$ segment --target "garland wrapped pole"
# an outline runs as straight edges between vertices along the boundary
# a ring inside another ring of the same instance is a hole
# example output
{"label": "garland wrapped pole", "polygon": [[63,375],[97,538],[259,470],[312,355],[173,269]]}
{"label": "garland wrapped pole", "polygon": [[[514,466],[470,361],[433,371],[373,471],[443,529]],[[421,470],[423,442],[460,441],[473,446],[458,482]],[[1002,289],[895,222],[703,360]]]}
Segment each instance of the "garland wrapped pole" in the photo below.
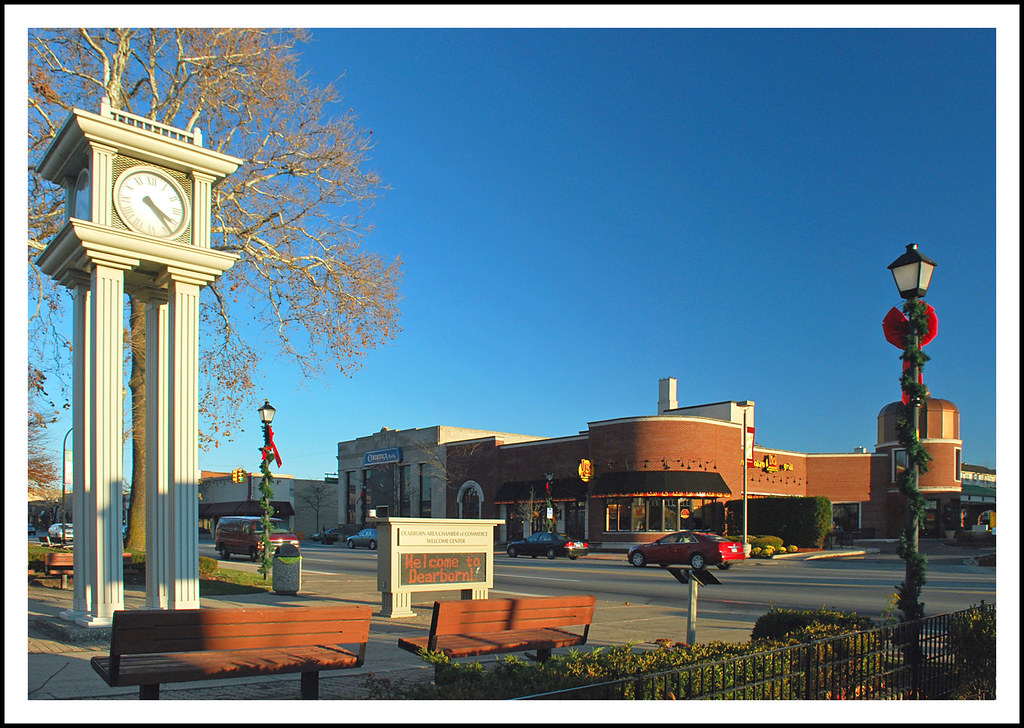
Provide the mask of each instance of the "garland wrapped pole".
{"label": "garland wrapped pole", "polygon": [[277,466],[281,468],[281,459],[273,439],[273,432],[271,428],[271,422],[276,411],[266,399],[264,405],[258,409],[262,423],[264,439],[264,445],[260,447],[261,459],[261,472],[263,476],[259,486],[261,511],[261,523],[262,527],[261,542],[261,558],[258,570],[266,580],[271,571],[273,556],[271,549],[270,535],[271,531],[271,518],[274,512],[274,508],[272,504],[273,492],[273,477],[270,470],[270,462],[272,458],[276,461]]}
{"label": "garland wrapped pole", "polygon": [[906,561],[905,581],[898,586],[898,605],[907,630],[903,637],[905,659],[911,671],[911,695],[916,696],[920,681],[921,653],[919,629],[925,611],[920,597],[926,578],[926,558],[919,550],[919,525],[925,514],[925,501],[919,490],[920,475],[928,470],[927,464],[932,458],[919,440],[920,409],[930,394],[923,383],[922,366],[930,359],[920,348],[933,339],[938,327],[933,308],[918,299],[926,294],[935,263],[918,252],[916,243],[906,246],[906,252],[889,266],[901,295],[905,300],[902,317],[895,309],[886,316],[882,326],[887,340],[898,346],[902,336],[903,373],[900,378],[904,411],[897,419],[897,435],[907,454],[907,467],[897,478],[898,491],[906,498],[906,526],[900,537],[898,555]]}

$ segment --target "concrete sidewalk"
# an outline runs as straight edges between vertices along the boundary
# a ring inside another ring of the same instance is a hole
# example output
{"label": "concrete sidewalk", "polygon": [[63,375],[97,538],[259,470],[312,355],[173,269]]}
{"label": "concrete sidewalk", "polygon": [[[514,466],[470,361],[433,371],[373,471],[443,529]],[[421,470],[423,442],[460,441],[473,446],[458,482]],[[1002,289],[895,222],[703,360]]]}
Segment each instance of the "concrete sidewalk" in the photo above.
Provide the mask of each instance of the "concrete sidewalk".
{"label": "concrete sidewalk", "polygon": [[[432,602],[437,598],[451,598],[451,592],[438,593],[426,592],[414,596],[414,617],[388,618],[380,616],[380,597],[374,576],[355,577],[304,572],[298,595],[279,595],[272,592],[200,599],[203,607],[262,605],[311,605],[328,602],[371,605],[374,609],[365,663],[361,668],[323,672],[320,679],[320,700],[364,700],[371,697],[366,682],[368,675],[392,681],[432,681],[433,667],[397,647],[398,637],[423,635],[428,629]],[[138,687],[109,688],[88,664],[92,656],[105,654],[109,647],[109,629],[80,627],[61,618],[59,613],[71,607],[72,591],[37,585],[28,585],[28,629],[27,700],[137,701]],[[653,647],[656,639],[678,638],[685,629],[685,608],[655,608],[641,604],[599,602],[587,647],[619,645],[631,640],[641,647]],[[170,684],[161,687],[161,700],[219,701],[226,700],[289,701],[299,699],[299,678],[298,674]],[[699,641],[745,642],[753,625],[747,620],[717,620],[701,622]],[[804,559],[864,556],[890,550],[886,543],[843,550],[790,554],[775,558]],[[144,607],[144,586],[125,584],[125,607],[131,609]],[[623,553],[595,553],[587,559],[626,561]],[[481,663],[497,658],[480,658]]]}

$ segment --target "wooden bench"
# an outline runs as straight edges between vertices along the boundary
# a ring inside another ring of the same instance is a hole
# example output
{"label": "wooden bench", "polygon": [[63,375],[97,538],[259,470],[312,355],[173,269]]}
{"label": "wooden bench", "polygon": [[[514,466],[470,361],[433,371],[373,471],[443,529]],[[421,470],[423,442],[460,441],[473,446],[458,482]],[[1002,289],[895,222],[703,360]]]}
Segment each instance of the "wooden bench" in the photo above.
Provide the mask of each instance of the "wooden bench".
{"label": "wooden bench", "polygon": [[[596,601],[592,595],[557,597],[435,601],[429,635],[417,638],[399,638],[398,646],[416,654],[422,649],[441,652],[451,658],[532,650],[537,654],[528,656],[539,661],[549,660],[553,648],[577,646],[586,643]],[[562,629],[569,626],[583,626],[582,634]]]}
{"label": "wooden bench", "polygon": [[[159,699],[159,685],[165,683],[301,672],[301,695],[303,699],[317,699],[319,695],[319,671],[358,667],[363,665],[372,609],[368,604],[343,606],[227,608],[116,611],[112,617],[110,656],[91,658],[92,667],[111,687],[140,685],[139,699]],[[342,645],[359,646],[355,653]]]}
{"label": "wooden bench", "polygon": [[[73,574],[73,552],[49,552],[44,555],[44,570],[47,575],[61,575],[61,589],[67,589],[67,577]],[[132,555],[127,552],[122,553],[123,561],[123,572],[128,573],[135,571],[132,561]]]}

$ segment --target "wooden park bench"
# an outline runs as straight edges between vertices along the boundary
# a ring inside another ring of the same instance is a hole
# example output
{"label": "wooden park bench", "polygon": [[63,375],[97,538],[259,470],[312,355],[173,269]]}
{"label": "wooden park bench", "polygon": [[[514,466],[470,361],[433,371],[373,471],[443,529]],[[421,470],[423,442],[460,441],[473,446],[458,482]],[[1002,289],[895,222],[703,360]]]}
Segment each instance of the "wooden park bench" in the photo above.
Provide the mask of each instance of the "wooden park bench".
{"label": "wooden park bench", "polygon": [[[398,646],[415,654],[423,649],[442,653],[451,658],[532,650],[537,654],[527,656],[542,662],[549,659],[553,648],[576,646],[586,644],[596,601],[593,595],[577,596],[435,601],[429,635],[416,638],[399,638]],[[582,634],[562,629],[569,626],[583,626]]]}
{"label": "wooden park bench", "polygon": [[[113,615],[109,656],[91,658],[92,667],[111,687],[140,685],[139,699],[159,699],[159,684],[166,683],[301,672],[301,695],[303,699],[317,699],[319,695],[319,671],[358,667],[363,665],[372,609],[368,604],[343,606],[227,608],[116,611]],[[353,646],[354,652],[341,645]]]}
{"label": "wooden park bench", "polygon": [[[44,554],[44,570],[47,575],[61,575],[61,589],[67,589],[67,577],[73,574],[73,552],[67,551],[62,552],[51,552]],[[124,573],[134,572],[134,568],[131,553],[123,552],[123,569]]]}

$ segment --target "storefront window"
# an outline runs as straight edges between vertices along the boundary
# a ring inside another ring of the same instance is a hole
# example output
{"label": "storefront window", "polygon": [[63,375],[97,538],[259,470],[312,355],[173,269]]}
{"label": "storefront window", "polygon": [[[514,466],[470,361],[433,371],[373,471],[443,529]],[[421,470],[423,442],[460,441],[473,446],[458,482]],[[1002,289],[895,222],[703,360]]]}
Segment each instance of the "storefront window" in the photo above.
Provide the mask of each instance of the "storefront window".
{"label": "storefront window", "polygon": [[712,525],[699,522],[694,518],[696,514],[693,508],[700,509],[705,503],[700,499],[695,504],[692,498],[638,498],[628,499],[608,499],[605,505],[605,530],[611,532],[669,532],[687,528],[708,527]]}
{"label": "storefront window", "polygon": [[664,500],[664,530],[669,531],[679,530],[679,515],[678,500],[673,498]]}
{"label": "storefront window", "polygon": [[663,499],[650,499],[648,502],[648,530],[655,531],[659,531],[663,530]]}
{"label": "storefront window", "polygon": [[849,532],[860,530],[861,525],[860,517],[861,507],[861,503],[833,503],[833,520],[836,530]]}

